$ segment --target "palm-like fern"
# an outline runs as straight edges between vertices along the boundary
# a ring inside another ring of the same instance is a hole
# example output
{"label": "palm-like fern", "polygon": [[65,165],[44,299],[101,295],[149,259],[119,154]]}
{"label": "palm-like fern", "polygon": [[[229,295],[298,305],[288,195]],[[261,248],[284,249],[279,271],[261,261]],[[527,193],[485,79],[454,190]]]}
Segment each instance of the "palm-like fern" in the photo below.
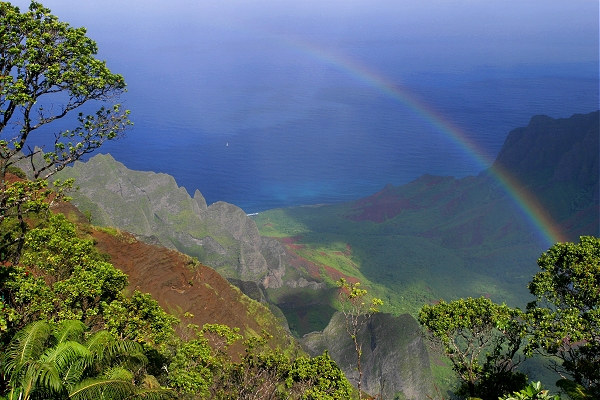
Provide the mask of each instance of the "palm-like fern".
{"label": "palm-like fern", "polygon": [[146,361],[140,345],[134,342],[117,340],[106,331],[98,331],[84,341],[85,325],[78,321],[64,321],[58,325],[43,321],[36,321],[17,333],[11,341],[2,359],[2,370],[11,390],[8,394],[8,400],[49,399],[74,399],[78,400],[97,399],[118,399],[135,398],[138,392],[143,398],[161,398],[170,393],[162,389],[151,391],[155,395],[147,397],[147,393],[134,385],[133,374],[127,370],[126,366],[141,365]]}

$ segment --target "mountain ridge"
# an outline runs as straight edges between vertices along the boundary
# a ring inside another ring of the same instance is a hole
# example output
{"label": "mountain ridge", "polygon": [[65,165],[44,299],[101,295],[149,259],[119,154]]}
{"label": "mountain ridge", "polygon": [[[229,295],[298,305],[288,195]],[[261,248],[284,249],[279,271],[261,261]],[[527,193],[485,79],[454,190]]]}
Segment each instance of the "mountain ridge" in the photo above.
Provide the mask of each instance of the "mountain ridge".
{"label": "mountain ridge", "polygon": [[[95,156],[86,163],[77,163],[60,176],[79,178],[80,191],[73,194],[74,202],[97,223],[110,203],[117,205],[116,216],[103,222],[127,230],[124,224],[137,218],[121,219],[118,215],[132,206],[142,222],[135,232],[138,237],[175,247],[212,267],[251,296],[285,317],[292,332],[299,337],[309,332],[325,330],[335,314],[336,300],[334,281],[342,277],[352,281],[360,280],[371,293],[385,300],[384,312],[398,316],[407,313],[414,315],[422,305],[441,299],[484,296],[513,305],[523,305],[529,300],[525,285],[535,271],[535,260],[548,246],[523,215],[523,211],[489,169],[477,175],[461,178],[424,175],[403,186],[388,185],[371,196],[342,204],[268,210],[250,218],[236,206],[221,202],[208,205],[198,190],[192,197],[171,178],[128,170],[109,156]],[[548,117],[532,117],[532,126],[512,130],[499,156],[497,168],[504,168],[518,179],[523,174],[522,183],[538,197],[570,238],[583,234],[598,235],[598,173],[592,170],[597,161],[598,112],[559,121]],[[536,154],[546,132],[557,138]],[[518,155],[519,165],[510,165],[512,147]],[[338,354],[333,358],[341,364],[346,354]],[[343,370],[350,375],[352,368],[346,364]],[[525,147],[521,141],[532,134]],[[564,136],[571,141],[569,146],[564,144]]]}

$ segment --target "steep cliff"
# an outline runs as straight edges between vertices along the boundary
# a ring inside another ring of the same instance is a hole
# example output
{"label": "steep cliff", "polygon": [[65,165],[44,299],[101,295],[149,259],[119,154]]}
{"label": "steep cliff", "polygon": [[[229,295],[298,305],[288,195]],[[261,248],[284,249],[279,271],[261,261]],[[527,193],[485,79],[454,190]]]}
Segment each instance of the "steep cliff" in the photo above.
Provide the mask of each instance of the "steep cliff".
{"label": "steep cliff", "polygon": [[259,282],[266,288],[282,287],[286,267],[285,260],[285,250],[277,240],[261,237],[255,223],[238,207],[220,201],[208,206],[200,192],[196,191],[193,198],[168,175],[130,170],[109,155],[95,155],[86,163],[79,162],[59,173],[57,177],[63,179],[69,177],[75,178],[79,189],[72,193],[73,203],[85,213],[95,225],[112,226],[133,233],[140,239],[150,243],[157,243],[195,257],[219,271],[224,277],[245,281]]}
{"label": "steep cliff", "polygon": [[[412,316],[405,314],[395,317],[389,314],[379,313],[373,315],[361,330],[358,336],[362,346],[363,355],[361,361],[364,373],[362,385],[364,391],[374,396],[379,395],[385,399],[424,399],[431,391],[433,387],[428,355],[418,323]],[[345,329],[345,316],[339,312],[334,315],[329,324],[322,332],[317,332],[306,335],[300,340],[303,347],[310,354],[321,354],[325,349],[344,371],[351,381],[355,383],[357,379],[356,354],[353,342]]]}

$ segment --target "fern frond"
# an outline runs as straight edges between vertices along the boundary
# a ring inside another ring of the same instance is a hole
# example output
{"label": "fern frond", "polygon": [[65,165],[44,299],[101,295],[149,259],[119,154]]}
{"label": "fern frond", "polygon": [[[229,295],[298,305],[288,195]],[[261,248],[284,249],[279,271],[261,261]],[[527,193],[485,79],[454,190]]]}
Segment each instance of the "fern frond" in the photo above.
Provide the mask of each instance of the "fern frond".
{"label": "fern frond", "polygon": [[135,386],[130,382],[117,379],[90,378],[83,381],[71,390],[69,394],[69,398],[75,400],[96,400],[104,397],[117,400],[118,399],[124,399],[129,397],[135,393]]}
{"label": "fern frond", "polygon": [[111,333],[105,330],[101,330],[96,332],[89,337],[85,342],[86,347],[92,352],[98,354],[103,354],[105,349],[110,345],[115,342],[116,339],[114,337]]}
{"label": "fern frond", "polygon": [[111,368],[106,371],[105,370],[104,376],[109,379],[116,379],[126,381],[133,381],[134,376],[132,372],[122,367],[118,366],[118,367]]}
{"label": "fern frond", "polygon": [[86,345],[96,356],[96,360],[102,365],[108,365],[117,361],[129,361],[129,364],[142,365],[147,364],[147,359],[144,354],[142,346],[138,343],[130,340],[118,340],[107,331],[99,331],[86,340]]}
{"label": "fern frond", "polygon": [[84,333],[86,329],[86,325],[82,322],[78,320],[65,320],[60,322],[55,330],[54,335],[58,344],[67,341],[74,341],[81,342]]}
{"label": "fern frond", "polygon": [[47,389],[54,392],[59,392],[63,390],[63,387],[59,372],[54,364],[46,362],[37,362],[32,364],[30,370],[32,374],[32,378],[34,385],[33,390],[42,390]]}
{"label": "fern frond", "polygon": [[78,360],[86,360],[91,358],[91,352],[83,345],[74,341],[66,341],[58,344],[54,347],[48,348],[44,354],[40,357],[40,361],[46,362],[54,364],[62,376],[69,368],[72,364]]}
{"label": "fern frond", "polygon": [[29,361],[39,358],[45,348],[45,344],[50,336],[52,329],[51,325],[45,321],[37,321],[28,325],[16,334],[10,342],[6,351],[2,357],[3,372],[7,375],[12,375],[15,369],[18,369]]}
{"label": "fern frond", "polygon": [[138,390],[135,395],[127,398],[133,400],[159,400],[172,399],[176,397],[176,393],[173,389],[159,388],[155,388],[151,389],[146,389]]}
{"label": "fern frond", "polygon": [[64,387],[72,387],[81,381],[86,369],[89,365],[89,359],[80,359],[69,365],[63,372],[62,379]]}

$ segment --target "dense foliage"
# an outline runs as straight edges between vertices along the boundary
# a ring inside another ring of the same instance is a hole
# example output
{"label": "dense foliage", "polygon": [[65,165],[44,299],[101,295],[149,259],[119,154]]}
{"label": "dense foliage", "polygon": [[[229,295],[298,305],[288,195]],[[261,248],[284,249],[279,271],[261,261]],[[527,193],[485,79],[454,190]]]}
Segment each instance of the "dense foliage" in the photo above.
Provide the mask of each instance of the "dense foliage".
{"label": "dense foliage", "polygon": [[579,243],[556,243],[537,260],[541,271],[535,275],[529,285],[530,292],[537,298],[527,306],[531,321],[529,351],[538,350],[552,356],[558,357],[561,363],[554,363],[555,370],[571,376],[575,382],[592,391],[596,396],[600,396],[600,319],[600,238],[588,237],[581,237]]}
{"label": "dense foliage", "polygon": [[[108,102],[125,90],[125,83],[122,76],[111,72],[103,62],[95,58],[97,51],[96,43],[86,36],[86,28],[74,28],[59,19],[39,3],[33,1],[26,13],[7,2],[0,2],[0,224],[3,242],[0,248],[0,262],[17,261],[26,228],[25,218],[29,212],[37,212],[46,206],[44,201],[48,196],[45,179],[67,165],[100,147],[105,141],[114,139],[130,124],[127,111],[122,111],[117,103],[108,107],[99,104]],[[9,178],[9,170],[18,163],[27,167],[35,181],[15,181]],[[73,128],[60,130],[51,138],[42,138],[51,131],[45,128],[59,120],[68,120],[79,110],[75,119],[68,122]],[[42,150],[37,147],[49,144],[53,147]],[[13,216],[16,221],[6,221]]]}
{"label": "dense foliage", "polygon": [[352,399],[353,390],[343,373],[327,353],[313,358],[301,355],[294,358],[279,350],[266,347],[266,337],[251,337],[244,341],[245,352],[239,361],[232,360],[224,350],[242,337],[234,330],[220,325],[209,325],[198,331],[195,339],[186,342],[178,348],[172,362],[169,366],[169,375],[171,386],[177,389],[181,398],[240,399]]}
{"label": "dense foliage", "polygon": [[521,353],[540,353],[548,356],[554,370],[572,379],[560,379],[557,384],[571,399],[592,399],[600,396],[600,265],[600,238],[590,237],[581,237],[579,243],[556,243],[537,260],[541,271],[535,275],[529,284],[529,288],[536,300],[528,304],[526,312],[496,304],[487,299],[461,299],[448,303],[442,301],[435,305],[426,305],[420,311],[419,320],[450,361],[462,384],[458,393],[494,400],[514,392],[514,399],[552,398],[536,383],[525,387],[525,376],[517,371]]}
{"label": "dense foliage", "polygon": [[6,348],[2,358],[2,371],[8,383],[7,399],[63,399],[133,398],[138,395],[148,398],[160,398],[170,395],[169,390],[148,388],[136,383],[144,381],[144,375],[136,376],[134,371],[140,371],[140,367],[147,363],[141,347],[137,342],[118,340],[104,330],[85,335],[86,326],[79,321],[65,320],[58,323],[39,321],[33,322],[17,333]]}
{"label": "dense foliage", "polygon": [[518,354],[525,332],[525,326],[522,312],[504,305],[499,305],[486,298],[466,298],[447,303],[442,301],[435,305],[425,305],[419,315],[419,320],[429,333],[431,340],[438,344],[449,359],[462,384],[459,393],[487,399],[496,399],[501,395],[521,388],[526,382],[526,377],[515,370],[521,360]]}
{"label": "dense foliage", "polygon": [[503,400],[560,400],[560,396],[550,394],[548,390],[542,388],[542,384],[538,381],[539,382],[533,382],[523,389],[507,397],[500,399]]}

